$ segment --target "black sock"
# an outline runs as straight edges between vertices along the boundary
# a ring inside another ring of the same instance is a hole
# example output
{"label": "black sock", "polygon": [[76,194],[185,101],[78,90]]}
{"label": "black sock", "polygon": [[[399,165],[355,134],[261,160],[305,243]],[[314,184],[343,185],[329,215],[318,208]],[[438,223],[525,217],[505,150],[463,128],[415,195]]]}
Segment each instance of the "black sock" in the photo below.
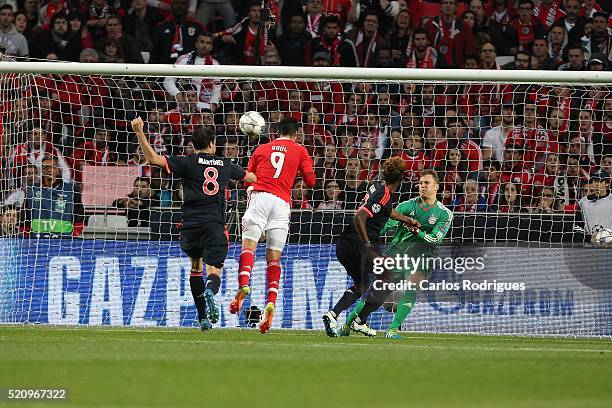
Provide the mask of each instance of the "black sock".
{"label": "black sock", "polygon": [[341,313],[346,310],[354,303],[358,300],[361,294],[354,285],[346,290],[341,298],[337,303],[331,311],[335,313],[336,317]]}
{"label": "black sock", "polygon": [[358,316],[359,320],[360,320],[361,324],[365,323],[370,314],[378,309],[384,302],[373,302],[367,301]]}
{"label": "black sock", "polygon": [[391,290],[386,289],[376,290],[372,284],[369,289],[366,295],[366,303],[361,311],[358,316],[361,322],[365,323],[370,314],[378,309],[392,292]]}
{"label": "black sock", "polygon": [[213,294],[217,294],[219,290],[221,282],[220,276],[212,274],[211,274],[207,276],[206,283],[206,288],[212,290]]}
{"label": "black sock", "polygon": [[196,306],[198,317],[198,321],[200,321],[206,317],[206,310],[205,301],[203,296],[204,292],[204,283],[203,278],[201,273],[190,276],[190,286],[193,298]]}

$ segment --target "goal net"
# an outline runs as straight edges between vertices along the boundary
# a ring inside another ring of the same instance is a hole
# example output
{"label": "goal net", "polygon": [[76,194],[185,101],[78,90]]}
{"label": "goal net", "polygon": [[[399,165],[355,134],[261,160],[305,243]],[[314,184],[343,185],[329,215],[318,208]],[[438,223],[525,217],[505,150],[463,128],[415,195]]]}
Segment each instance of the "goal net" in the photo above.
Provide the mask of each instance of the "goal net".
{"label": "goal net", "polygon": [[[282,280],[274,328],[321,329],[321,315],[333,306],[351,281],[335,256],[334,242],[364,198],[368,183],[380,180],[382,164],[388,157],[402,156],[408,165],[401,188],[392,199],[395,204],[418,196],[418,179],[422,169],[435,168],[440,178],[439,200],[455,214],[451,229],[436,254],[440,261],[428,280],[439,287],[419,291],[416,307],[404,324],[403,330],[517,335],[612,336],[611,281],[612,252],[609,246],[590,243],[592,234],[611,225],[577,222],[581,198],[606,197],[607,191],[597,191],[602,174],[612,173],[612,84],[612,79],[600,75],[588,80],[555,71],[546,82],[518,73],[474,71],[371,70],[315,68],[186,66],[182,67],[2,62],[0,80],[2,135],[2,237],[0,241],[0,322],[135,326],[192,326],[196,317],[189,288],[190,262],[179,248],[181,181],[146,163],[129,123],[140,115],[153,148],[161,155],[187,155],[194,151],[189,136],[199,125],[216,128],[218,153],[245,167],[255,147],[277,137],[278,120],[293,116],[302,126],[299,138],[314,159],[318,186],[309,190],[299,178],[294,185],[290,237],[282,259]],[[235,292],[241,233],[240,220],[247,204],[241,184],[228,187],[227,225],[231,240],[219,296],[222,307],[220,327],[252,327],[265,300],[265,244],[259,245],[251,284],[253,289],[241,315],[229,315],[228,305]],[[263,114],[267,124],[260,136],[247,137],[238,130],[239,116],[252,109]],[[371,316],[372,328],[386,329],[399,293],[394,293],[385,306]],[[474,285],[462,287],[466,279]]]}

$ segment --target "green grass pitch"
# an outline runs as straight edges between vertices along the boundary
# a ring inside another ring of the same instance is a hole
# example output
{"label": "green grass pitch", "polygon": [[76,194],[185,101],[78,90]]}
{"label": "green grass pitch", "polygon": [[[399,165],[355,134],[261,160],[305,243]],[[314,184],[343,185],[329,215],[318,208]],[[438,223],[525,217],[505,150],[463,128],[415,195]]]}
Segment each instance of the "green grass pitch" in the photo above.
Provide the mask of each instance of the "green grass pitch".
{"label": "green grass pitch", "polygon": [[[416,407],[612,407],[612,342],[608,340],[566,340],[538,338],[482,337],[459,335],[427,335],[404,333],[405,340],[397,341],[356,336],[334,339],[326,338],[323,332],[287,331],[275,330],[263,336],[254,330],[216,330],[204,334],[194,329],[148,329],[70,328],[35,326],[0,326],[0,388],[69,388],[68,402],[32,403],[28,406],[121,407],[284,407]],[[0,402],[8,407],[27,406],[13,402]]]}

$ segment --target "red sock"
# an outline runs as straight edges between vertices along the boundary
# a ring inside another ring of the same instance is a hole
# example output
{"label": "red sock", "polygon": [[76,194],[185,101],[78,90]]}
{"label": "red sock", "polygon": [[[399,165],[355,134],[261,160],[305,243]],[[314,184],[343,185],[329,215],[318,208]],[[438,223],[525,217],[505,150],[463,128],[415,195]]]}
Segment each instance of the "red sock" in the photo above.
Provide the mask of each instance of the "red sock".
{"label": "red sock", "polygon": [[275,304],[278,293],[279,283],[280,282],[281,270],[280,262],[275,260],[268,262],[267,271],[267,303],[271,302]]}
{"label": "red sock", "polygon": [[249,286],[250,276],[254,264],[255,258],[253,249],[243,249],[240,255],[239,262],[239,270],[238,268],[239,275],[238,277],[239,287],[245,286]]}

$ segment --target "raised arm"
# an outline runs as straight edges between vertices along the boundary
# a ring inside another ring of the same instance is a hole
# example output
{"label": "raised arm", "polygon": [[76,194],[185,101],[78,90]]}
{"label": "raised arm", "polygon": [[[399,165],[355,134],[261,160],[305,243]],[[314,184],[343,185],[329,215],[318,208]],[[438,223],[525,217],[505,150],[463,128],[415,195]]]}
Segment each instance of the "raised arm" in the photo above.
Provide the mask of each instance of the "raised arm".
{"label": "raised arm", "polygon": [[153,148],[150,144],[148,139],[144,132],[144,125],[143,121],[140,117],[136,117],[131,123],[134,131],[137,136],[140,147],[141,147],[145,157],[150,164],[162,168],[166,168],[166,162],[162,155],[157,154]]}

